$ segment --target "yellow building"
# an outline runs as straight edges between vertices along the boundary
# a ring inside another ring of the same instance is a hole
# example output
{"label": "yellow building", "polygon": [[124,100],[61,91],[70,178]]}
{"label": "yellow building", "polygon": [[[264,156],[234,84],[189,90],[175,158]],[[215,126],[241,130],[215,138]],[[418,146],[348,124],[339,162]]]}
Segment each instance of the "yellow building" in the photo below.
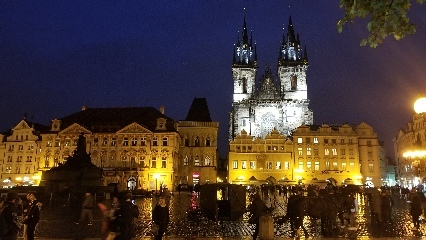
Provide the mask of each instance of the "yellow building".
{"label": "yellow building", "polygon": [[255,138],[243,130],[236,136],[234,140],[230,142],[229,159],[229,167],[228,182],[236,184],[276,184],[280,181],[288,181],[293,179],[293,166],[294,162],[293,153],[293,143],[283,135],[279,134],[276,129],[262,139],[260,137]]}
{"label": "yellow building", "polygon": [[204,98],[194,98],[185,120],[179,122],[178,130],[181,140],[179,152],[179,169],[177,178],[181,184],[187,184],[191,185],[209,183],[209,182],[214,183],[217,181],[217,171],[218,151],[217,147],[219,122],[212,122],[206,99]]}
{"label": "yellow building", "polygon": [[127,189],[131,183],[131,178],[135,179],[137,184],[136,188],[151,190],[159,189],[163,187],[171,188],[174,184],[174,175],[177,168],[177,160],[179,145],[179,137],[174,121],[164,115],[164,108],[157,109],[149,107],[113,108],[89,108],[83,107],[82,111],[75,113],[63,118],[52,120],[52,126],[48,132],[42,133],[42,137],[39,166],[40,171],[45,171],[66,161],[76,148],[79,135],[83,133],[86,139],[86,151],[91,154],[92,163],[103,168],[105,184],[117,184],[119,189]]}
{"label": "yellow building", "polygon": [[45,131],[48,127],[38,124],[30,122],[24,118],[13,128],[8,132],[0,135],[0,164],[2,185],[6,186],[10,184],[25,185],[38,185],[40,181],[40,176],[38,166],[39,156],[40,156],[39,152],[41,141],[40,131]]}
{"label": "yellow building", "polygon": [[397,167],[396,173],[397,183],[405,187],[413,187],[425,182],[426,172],[426,115],[426,98],[420,98],[415,102],[414,107],[415,113],[413,114],[412,121],[407,124],[406,128],[400,129],[394,139],[393,138],[395,160]]}
{"label": "yellow building", "polygon": [[381,186],[379,147],[377,135],[369,125],[364,122],[357,126],[350,126],[346,124],[339,126],[319,125],[302,125],[294,131],[291,140],[280,134],[275,130],[264,139],[254,138],[243,131],[230,143],[229,162],[229,182],[234,183],[248,184],[269,182],[284,183],[299,183],[308,184],[328,180],[335,181],[336,184],[372,184],[376,186]]}

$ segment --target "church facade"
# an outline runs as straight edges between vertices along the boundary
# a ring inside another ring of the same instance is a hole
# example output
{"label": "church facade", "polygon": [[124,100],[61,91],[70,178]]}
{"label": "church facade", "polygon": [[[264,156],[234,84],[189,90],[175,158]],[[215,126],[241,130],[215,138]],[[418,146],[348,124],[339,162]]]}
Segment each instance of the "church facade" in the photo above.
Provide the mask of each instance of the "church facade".
{"label": "church facade", "polygon": [[263,138],[275,129],[281,134],[288,136],[299,126],[303,124],[313,124],[313,113],[309,108],[309,100],[307,96],[307,84],[306,73],[309,65],[307,56],[306,47],[303,51],[300,43],[299,36],[295,34],[291,18],[289,20],[287,35],[283,39],[278,58],[278,68],[275,76],[270,68],[266,69],[264,74],[261,78],[258,84],[256,78],[258,65],[256,47],[253,43],[252,37],[248,37],[245,18],[244,21],[242,35],[238,40],[234,50],[234,54],[232,66],[233,82],[233,101],[230,116],[229,140],[232,141],[243,129],[247,134],[257,137]]}

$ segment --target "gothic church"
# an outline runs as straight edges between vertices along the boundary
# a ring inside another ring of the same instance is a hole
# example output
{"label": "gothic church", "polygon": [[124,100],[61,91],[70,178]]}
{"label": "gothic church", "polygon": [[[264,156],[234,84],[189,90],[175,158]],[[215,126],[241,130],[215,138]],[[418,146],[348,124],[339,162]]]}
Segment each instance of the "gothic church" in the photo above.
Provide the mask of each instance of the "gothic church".
{"label": "gothic church", "polygon": [[256,48],[253,44],[252,36],[248,37],[245,17],[244,20],[242,34],[239,38],[235,47],[232,66],[233,80],[233,98],[232,109],[230,113],[230,117],[229,140],[233,140],[243,129],[250,135],[263,138],[275,129],[281,134],[288,136],[298,127],[304,124],[308,125],[313,124],[313,113],[309,108],[309,100],[307,96],[307,87],[306,72],[308,68],[308,61],[306,49],[302,50],[299,38],[299,35],[295,35],[291,18],[290,16],[288,27],[287,36],[283,36],[283,40],[280,49],[278,58],[277,81],[270,68],[266,69],[264,74],[261,78],[259,83],[256,83],[256,77],[258,65]]}

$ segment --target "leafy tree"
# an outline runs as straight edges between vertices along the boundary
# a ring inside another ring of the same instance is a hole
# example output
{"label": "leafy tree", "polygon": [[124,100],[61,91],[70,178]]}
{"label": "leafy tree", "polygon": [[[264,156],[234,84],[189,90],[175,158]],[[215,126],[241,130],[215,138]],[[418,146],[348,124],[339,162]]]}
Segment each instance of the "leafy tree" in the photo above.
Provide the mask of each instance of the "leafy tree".
{"label": "leafy tree", "polygon": [[409,18],[407,15],[412,6],[412,2],[416,2],[419,4],[423,4],[425,0],[340,0],[340,8],[344,8],[345,15],[342,19],[338,21],[337,26],[339,32],[342,32],[343,27],[346,23],[353,22],[355,18],[359,17],[362,18],[371,18],[367,25],[367,28],[370,33],[369,36],[361,41],[360,45],[364,46],[368,44],[373,48],[377,47],[387,36],[392,35],[397,41],[408,34],[413,34],[417,31],[415,25],[411,23]]}

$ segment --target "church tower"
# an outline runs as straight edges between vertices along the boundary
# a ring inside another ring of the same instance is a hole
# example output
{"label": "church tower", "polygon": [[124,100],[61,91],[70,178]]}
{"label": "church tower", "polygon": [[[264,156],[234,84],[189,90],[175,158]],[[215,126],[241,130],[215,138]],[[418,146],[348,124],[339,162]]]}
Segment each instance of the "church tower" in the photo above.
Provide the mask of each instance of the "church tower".
{"label": "church tower", "polygon": [[261,77],[259,84],[256,84],[257,60],[256,51],[256,47],[252,45],[252,39],[248,37],[245,18],[244,19],[242,38],[238,42],[234,50],[234,54],[232,67],[234,87],[232,109],[230,113],[229,132],[229,140],[232,140],[243,131],[250,136],[264,138],[274,131],[287,136],[291,135],[293,131],[303,124],[309,125],[313,123],[313,114],[309,107],[309,101],[307,97],[307,88],[306,73],[308,66],[306,50],[302,51],[299,36],[295,35],[291,18],[289,22],[287,36],[284,37],[279,51],[277,75],[274,75],[269,67],[265,70],[265,74]]}
{"label": "church tower", "polygon": [[234,86],[233,101],[235,102],[249,99],[255,90],[255,82],[257,67],[257,58],[255,50],[253,46],[252,36],[250,36],[250,41],[248,36],[245,17],[244,19],[241,39],[239,35],[237,43],[234,48],[233,60],[232,65],[233,80]]}
{"label": "church tower", "polygon": [[308,62],[306,50],[306,46],[304,52],[302,49],[300,43],[299,34],[295,35],[291,18],[290,16],[289,20],[287,36],[283,36],[283,39],[279,54],[278,63],[278,75],[280,80],[281,86],[281,91],[283,94],[285,99],[302,100],[307,100],[307,91],[306,72],[309,65]]}

